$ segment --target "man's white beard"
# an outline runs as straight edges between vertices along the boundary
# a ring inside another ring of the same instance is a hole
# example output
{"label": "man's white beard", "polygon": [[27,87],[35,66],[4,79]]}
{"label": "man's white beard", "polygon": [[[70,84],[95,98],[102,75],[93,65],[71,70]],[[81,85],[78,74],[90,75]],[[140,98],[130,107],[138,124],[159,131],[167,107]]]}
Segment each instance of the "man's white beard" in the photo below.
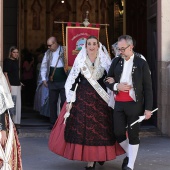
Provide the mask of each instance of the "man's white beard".
{"label": "man's white beard", "polygon": [[124,59],[128,56],[120,54],[120,56]]}

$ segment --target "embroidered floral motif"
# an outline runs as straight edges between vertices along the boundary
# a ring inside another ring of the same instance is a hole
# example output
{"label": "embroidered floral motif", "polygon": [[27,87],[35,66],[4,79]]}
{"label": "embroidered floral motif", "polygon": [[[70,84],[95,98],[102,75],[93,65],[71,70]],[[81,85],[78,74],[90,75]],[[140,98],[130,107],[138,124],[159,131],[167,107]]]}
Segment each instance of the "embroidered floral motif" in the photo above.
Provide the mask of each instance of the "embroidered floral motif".
{"label": "embroidered floral motif", "polygon": [[135,67],[134,65],[132,68],[132,74],[134,74],[135,69],[137,69],[136,65]]}
{"label": "embroidered floral motif", "polygon": [[89,69],[92,76],[94,80],[98,80],[102,77],[104,73],[104,68],[101,66],[100,61],[98,56],[95,61],[94,66],[93,66],[91,61],[90,60],[88,56],[87,55],[85,62],[88,68]]}
{"label": "embroidered floral motif", "polygon": [[7,108],[6,107],[5,103],[5,99],[2,93],[1,92],[0,90],[0,112],[1,114],[4,113]]}

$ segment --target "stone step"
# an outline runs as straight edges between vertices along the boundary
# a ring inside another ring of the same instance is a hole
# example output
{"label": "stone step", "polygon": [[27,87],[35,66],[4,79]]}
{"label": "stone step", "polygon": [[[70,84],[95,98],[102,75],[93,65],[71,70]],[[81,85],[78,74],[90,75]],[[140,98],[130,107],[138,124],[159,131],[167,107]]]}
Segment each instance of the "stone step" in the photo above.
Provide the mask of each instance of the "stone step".
{"label": "stone step", "polygon": [[43,126],[28,126],[24,127],[20,126],[22,127],[18,129],[19,133],[19,138],[24,137],[47,137],[48,139],[51,129],[50,131],[49,126],[45,126],[47,125]]}
{"label": "stone step", "polygon": [[[19,130],[19,135],[17,135],[21,138],[22,137],[44,137],[48,138],[50,134],[50,131],[49,126],[45,125],[44,126],[40,125],[42,126],[21,126],[21,128]],[[141,127],[140,133],[140,137],[159,136],[161,136],[162,135],[160,131],[155,127],[151,126],[147,127]]]}

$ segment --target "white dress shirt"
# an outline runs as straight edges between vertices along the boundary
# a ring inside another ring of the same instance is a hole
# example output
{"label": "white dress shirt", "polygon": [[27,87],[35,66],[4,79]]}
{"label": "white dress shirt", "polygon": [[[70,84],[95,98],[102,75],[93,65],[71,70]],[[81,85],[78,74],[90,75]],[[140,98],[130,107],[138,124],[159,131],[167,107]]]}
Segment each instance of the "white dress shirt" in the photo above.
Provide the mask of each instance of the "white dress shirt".
{"label": "white dress shirt", "polygon": [[[127,83],[127,84],[132,86],[131,90],[129,92],[130,97],[135,101],[136,101],[135,93],[134,90],[132,80],[132,70],[134,57],[134,53],[130,58],[129,60],[125,60],[124,58],[124,62],[123,71],[120,79],[120,83]],[[117,84],[119,83],[115,83],[114,88],[114,90],[117,90]]]}
{"label": "white dress shirt", "polygon": [[[49,56],[47,56],[47,51],[44,56],[43,60],[41,64],[41,70],[40,68],[42,81],[46,81],[45,80],[47,81],[48,77],[46,77],[47,75],[47,69],[48,71],[47,66],[48,68],[47,63],[49,59]],[[59,51],[64,49],[59,49],[62,47],[60,46],[59,46],[56,51],[52,52],[52,59],[50,65],[50,67],[55,67],[57,61],[59,56]],[[57,67],[64,67],[64,62],[63,64],[62,59],[60,59],[57,65]]]}
{"label": "white dress shirt", "polygon": [[[53,67],[55,67],[57,61],[59,56],[59,52],[61,47],[59,45],[59,49],[58,47],[57,50],[52,53],[52,61],[50,66]],[[57,67],[64,67],[64,65],[62,61],[60,59],[57,65]]]}

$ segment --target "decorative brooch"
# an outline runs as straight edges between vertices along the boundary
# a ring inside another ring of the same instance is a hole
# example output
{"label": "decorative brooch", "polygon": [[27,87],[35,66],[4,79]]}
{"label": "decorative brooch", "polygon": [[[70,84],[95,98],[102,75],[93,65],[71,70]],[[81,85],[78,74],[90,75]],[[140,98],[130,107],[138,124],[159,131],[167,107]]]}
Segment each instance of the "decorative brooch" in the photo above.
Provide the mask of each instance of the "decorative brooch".
{"label": "decorative brooch", "polygon": [[135,70],[135,69],[138,67],[134,66],[132,68],[132,74],[133,74]]}

